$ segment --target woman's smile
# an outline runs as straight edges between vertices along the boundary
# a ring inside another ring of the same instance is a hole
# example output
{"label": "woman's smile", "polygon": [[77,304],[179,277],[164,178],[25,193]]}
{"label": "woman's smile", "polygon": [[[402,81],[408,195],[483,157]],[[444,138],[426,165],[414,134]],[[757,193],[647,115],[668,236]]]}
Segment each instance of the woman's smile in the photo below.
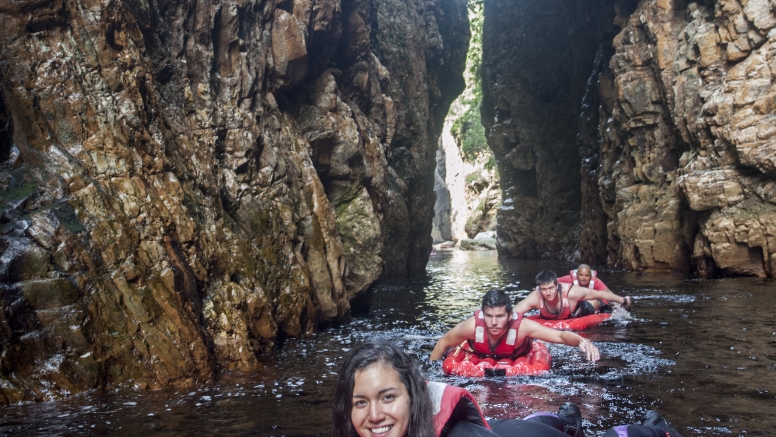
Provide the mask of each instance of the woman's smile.
{"label": "woman's smile", "polygon": [[370,431],[374,434],[382,434],[386,433],[392,429],[394,427],[391,425],[387,426],[385,426],[377,428],[371,428]]}
{"label": "woman's smile", "polygon": [[377,362],[355,373],[355,382],[353,392],[351,414],[351,422],[360,437],[402,437],[406,435],[410,418],[410,399],[405,386],[402,382],[396,370],[389,364]]}

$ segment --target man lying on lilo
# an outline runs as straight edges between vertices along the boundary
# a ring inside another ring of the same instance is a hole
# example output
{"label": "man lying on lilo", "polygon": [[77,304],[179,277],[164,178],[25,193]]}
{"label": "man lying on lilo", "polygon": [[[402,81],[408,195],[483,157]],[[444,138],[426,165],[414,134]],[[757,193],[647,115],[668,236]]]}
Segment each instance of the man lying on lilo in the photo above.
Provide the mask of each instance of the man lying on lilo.
{"label": "man lying on lilo", "polygon": [[447,349],[461,345],[462,349],[472,351],[481,357],[504,358],[513,359],[527,354],[531,351],[532,339],[537,339],[549,342],[579,347],[589,361],[596,361],[601,357],[598,348],[590,341],[572,332],[562,332],[544,326],[532,320],[524,319],[522,313],[513,310],[510,298],[503,290],[494,289],[489,291],[483,296],[481,308],[471,317],[457,325],[440,338],[430,356],[430,361],[441,359]]}
{"label": "man lying on lilo", "polygon": [[514,307],[517,312],[523,314],[533,309],[539,309],[542,318],[549,319],[566,319],[594,314],[595,310],[588,300],[599,299],[622,304],[627,309],[632,303],[632,298],[628,296],[622,297],[608,290],[596,290],[566,283],[559,283],[557,275],[551,271],[542,271],[536,277],[537,288]]}

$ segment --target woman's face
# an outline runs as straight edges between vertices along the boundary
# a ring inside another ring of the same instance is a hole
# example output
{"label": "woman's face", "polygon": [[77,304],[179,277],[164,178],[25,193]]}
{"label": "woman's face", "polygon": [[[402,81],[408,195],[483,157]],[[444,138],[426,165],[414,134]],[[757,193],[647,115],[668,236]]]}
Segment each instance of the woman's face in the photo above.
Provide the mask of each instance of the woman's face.
{"label": "woman's face", "polygon": [[410,397],[396,370],[391,365],[378,362],[356,372],[352,399],[351,420],[355,429],[360,437],[402,437],[406,435],[410,417]]}

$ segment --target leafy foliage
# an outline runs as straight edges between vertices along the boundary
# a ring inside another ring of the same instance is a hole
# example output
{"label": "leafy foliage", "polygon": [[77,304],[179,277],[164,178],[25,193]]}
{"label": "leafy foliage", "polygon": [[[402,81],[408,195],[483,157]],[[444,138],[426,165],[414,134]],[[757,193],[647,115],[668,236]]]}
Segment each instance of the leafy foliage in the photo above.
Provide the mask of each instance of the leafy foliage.
{"label": "leafy foliage", "polygon": [[482,178],[480,177],[482,177],[480,173],[478,172],[475,172],[468,174],[465,179],[465,182],[467,186]]}
{"label": "leafy foliage", "polygon": [[479,71],[482,57],[483,0],[469,0],[468,4],[471,35],[469,49],[467,53],[466,78],[467,88],[463,95],[462,106],[467,109],[455,120],[452,127],[452,133],[456,139],[466,160],[472,162],[481,154],[490,152],[487,146],[484,129],[481,123],[480,110],[482,99],[482,89]]}
{"label": "leafy foliage", "polygon": [[484,17],[483,13],[484,5],[484,0],[469,0],[467,6],[468,6],[470,25],[471,36],[469,49],[467,53],[467,71],[470,77],[476,78],[479,83],[479,76],[478,72],[482,57],[482,32]]}
{"label": "leafy foliage", "polygon": [[495,168],[496,166],[496,161],[495,156],[491,154],[488,159],[484,166],[487,170],[491,170]]}
{"label": "leafy foliage", "polygon": [[487,143],[485,137],[485,132],[480,120],[479,108],[479,104],[470,106],[464,114],[453,123],[453,133],[456,137],[464,155],[469,161],[474,161],[479,154],[488,150]]}

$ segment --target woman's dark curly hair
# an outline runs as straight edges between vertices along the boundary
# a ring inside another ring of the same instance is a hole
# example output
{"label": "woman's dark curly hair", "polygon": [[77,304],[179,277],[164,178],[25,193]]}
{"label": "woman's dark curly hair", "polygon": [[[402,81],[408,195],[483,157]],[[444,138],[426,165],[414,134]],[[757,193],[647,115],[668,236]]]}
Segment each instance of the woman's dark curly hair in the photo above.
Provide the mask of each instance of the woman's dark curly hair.
{"label": "woman's dark curly hair", "polygon": [[398,374],[401,381],[405,386],[410,400],[410,415],[406,437],[435,437],[433,422],[433,408],[426,382],[414,360],[406,353],[394,344],[386,340],[378,340],[365,343],[355,348],[346,359],[340,370],[332,404],[332,417],[333,425],[331,437],[357,437],[358,435],[351,421],[352,399],[356,373],[375,363],[379,363],[393,367]]}

